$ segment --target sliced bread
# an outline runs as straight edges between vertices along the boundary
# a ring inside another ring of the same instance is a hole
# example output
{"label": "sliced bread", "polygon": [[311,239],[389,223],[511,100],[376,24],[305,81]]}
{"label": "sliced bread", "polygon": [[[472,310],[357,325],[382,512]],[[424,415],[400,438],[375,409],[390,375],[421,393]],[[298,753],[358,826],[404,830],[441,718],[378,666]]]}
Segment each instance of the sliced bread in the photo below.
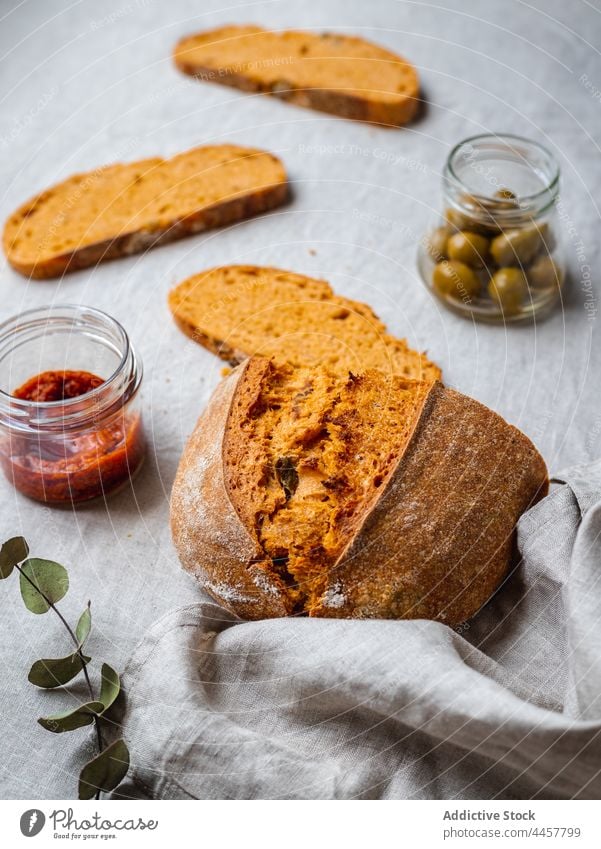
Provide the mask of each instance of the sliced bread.
{"label": "sliced bread", "polygon": [[249,217],[282,204],[287,198],[287,174],[279,159],[265,151],[232,145],[214,145],[196,148],[169,159],[153,158],[126,164],[117,164],[74,176],[34,197],[10,216],[4,228],[3,247],[9,262],[19,272],[29,277],[50,278],[106,260],[143,251],[158,244]]}
{"label": "sliced bread", "polygon": [[512,562],[515,526],[521,513],[548,491],[546,464],[528,438],[480,403],[436,383],[415,382],[369,370],[362,375],[343,375],[323,367],[295,367],[256,356],[237,368],[218,388],[185,449],[174,484],[171,505],[172,535],[182,563],[221,604],[248,619],[297,614],[324,617],[390,618],[432,618],[455,626],[473,616],[499,586]]}
{"label": "sliced bread", "polygon": [[299,31],[274,32],[255,26],[226,26],[186,37],[179,41],[174,50],[175,63],[180,70],[203,81],[212,81],[250,91],[270,94],[294,104],[334,114],[346,118],[397,126],[407,123],[415,114],[419,101],[419,80],[415,68],[403,58],[361,38],[331,33],[317,34]]}
{"label": "sliced bread", "polygon": [[281,357],[296,365],[323,363],[337,371],[359,373],[369,368],[416,379],[437,380],[441,370],[423,354],[411,349],[404,340],[393,337],[368,305],[336,295],[326,281],[275,268],[239,265],[213,268],[187,279],[170,292],[169,305],[179,327],[195,340],[231,364],[236,364],[255,354]]}

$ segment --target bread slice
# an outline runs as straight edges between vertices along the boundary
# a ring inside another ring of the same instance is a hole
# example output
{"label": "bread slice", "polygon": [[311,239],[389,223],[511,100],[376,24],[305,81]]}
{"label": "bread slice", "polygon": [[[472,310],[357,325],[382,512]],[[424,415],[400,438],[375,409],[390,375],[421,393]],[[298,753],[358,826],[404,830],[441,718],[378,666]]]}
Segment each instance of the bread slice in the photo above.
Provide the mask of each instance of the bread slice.
{"label": "bread slice", "polygon": [[193,149],[169,159],[153,158],[126,164],[117,164],[74,176],[31,199],[10,216],[4,228],[3,247],[9,262],[19,272],[29,277],[50,278],[112,258],[144,251],[159,244],[249,217],[282,204],[287,199],[287,181],[285,169],[279,159],[266,151],[232,145],[212,145]]}
{"label": "bread slice", "polygon": [[336,295],[327,282],[275,268],[239,265],[213,268],[185,280],[169,293],[169,305],[179,327],[195,340],[231,364],[236,364],[255,354],[282,357],[297,365],[323,363],[338,371],[360,373],[370,368],[417,379],[435,380],[440,377],[440,369],[424,355],[411,349],[405,342],[388,334],[385,326],[368,305]]}
{"label": "bread slice", "polygon": [[182,563],[219,602],[242,617],[252,619],[297,614],[324,617],[390,618],[430,618],[454,625],[472,617],[498,587],[512,563],[515,525],[522,512],[546,493],[548,485],[545,463],[528,438],[483,405],[437,383],[417,382],[368,370],[362,375],[344,375],[324,367],[297,367],[256,356],[239,367],[221,384],[183,453],[172,493],[171,520],[174,541]]}
{"label": "bread slice", "polygon": [[331,113],[346,118],[397,126],[407,123],[415,116],[419,102],[419,80],[415,68],[400,56],[360,38],[331,33],[317,34],[299,31],[274,32],[255,26],[227,26],[183,38],[174,48],[175,65],[182,71],[201,80],[216,82],[253,92],[267,93],[297,105]]}

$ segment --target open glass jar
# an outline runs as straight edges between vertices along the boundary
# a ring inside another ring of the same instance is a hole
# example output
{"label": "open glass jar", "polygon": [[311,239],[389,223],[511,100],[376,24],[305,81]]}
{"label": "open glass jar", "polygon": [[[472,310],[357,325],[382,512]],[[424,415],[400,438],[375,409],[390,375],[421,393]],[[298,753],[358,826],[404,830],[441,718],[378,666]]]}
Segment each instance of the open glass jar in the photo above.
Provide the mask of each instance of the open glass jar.
{"label": "open glass jar", "polygon": [[488,134],[473,137],[461,142],[451,151],[445,166],[443,178],[443,212],[421,240],[418,256],[418,267],[426,286],[451,310],[471,318],[492,322],[526,321],[552,307],[559,298],[565,274],[560,244],[556,205],[559,188],[559,168],[553,156],[541,145],[518,136]]}
{"label": "open glass jar", "polygon": [[30,310],[0,325],[0,464],[6,476],[20,492],[36,500],[54,504],[76,503],[106,496],[120,488],[138,471],[144,458],[145,448],[138,393],[142,379],[142,367],[123,327],[107,314],[92,308],[68,305]]}

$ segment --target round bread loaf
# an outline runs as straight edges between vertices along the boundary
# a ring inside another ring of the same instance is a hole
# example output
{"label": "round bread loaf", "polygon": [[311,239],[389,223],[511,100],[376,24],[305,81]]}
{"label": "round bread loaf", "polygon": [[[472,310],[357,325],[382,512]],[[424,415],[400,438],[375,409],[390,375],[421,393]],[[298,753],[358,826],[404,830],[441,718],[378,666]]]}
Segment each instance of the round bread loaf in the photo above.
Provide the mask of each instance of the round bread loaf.
{"label": "round bread loaf", "polygon": [[368,618],[430,618],[454,625],[472,617],[497,589],[512,563],[515,527],[520,514],[548,491],[546,463],[526,436],[480,403],[436,383],[409,380],[375,371],[345,376],[322,367],[301,367],[254,356],[235,369],[218,388],[185,448],[173,488],[171,508],[172,535],[182,563],[216,600],[243,618],[254,619],[295,615]]}

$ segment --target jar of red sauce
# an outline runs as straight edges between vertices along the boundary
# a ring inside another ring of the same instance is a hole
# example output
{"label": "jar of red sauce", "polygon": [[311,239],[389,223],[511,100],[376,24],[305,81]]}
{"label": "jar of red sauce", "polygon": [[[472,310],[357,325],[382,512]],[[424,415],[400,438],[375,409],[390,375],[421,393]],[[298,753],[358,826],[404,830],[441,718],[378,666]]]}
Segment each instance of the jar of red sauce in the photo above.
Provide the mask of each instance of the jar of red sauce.
{"label": "jar of red sauce", "polygon": [[145,444],[139,400],[142,366],[123,327],[109,315],[93,308],[67,305],[31,310],[0,324],[0,464],[8,480],[25,496],[51,504],[72,504],[107,496],[124,486],[139,470],[145,455]]}

